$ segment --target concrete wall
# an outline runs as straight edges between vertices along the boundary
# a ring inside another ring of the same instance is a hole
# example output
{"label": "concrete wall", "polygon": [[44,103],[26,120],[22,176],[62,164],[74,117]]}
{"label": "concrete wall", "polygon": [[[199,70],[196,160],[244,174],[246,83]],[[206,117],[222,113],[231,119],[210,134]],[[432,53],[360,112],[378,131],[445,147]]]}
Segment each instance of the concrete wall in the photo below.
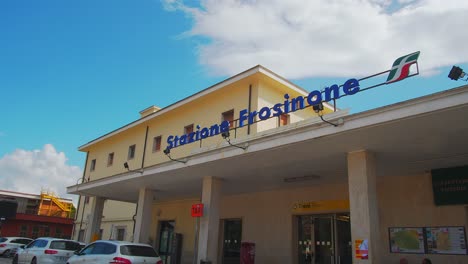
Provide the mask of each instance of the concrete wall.
{"label": "concrete wall", "polygon": [[404,257],[408,259],[410,263],[421,263],[423,258],[427,258],[431,259],[432,263],[446,263],[457,264],[468,263],[468,256],[444,255],[395,254],[389,252],[389,240],[388,227],[419,227],[442,226],[466,226],[467,216],[464,206],[435,206],[433,200],[432,184],[430,174],[424,174],[422,175],[396,176],[382,177],[378,179],[378,186],[379,212],[381,225],[382,249],[383,263],[399,263],[400,258]]}

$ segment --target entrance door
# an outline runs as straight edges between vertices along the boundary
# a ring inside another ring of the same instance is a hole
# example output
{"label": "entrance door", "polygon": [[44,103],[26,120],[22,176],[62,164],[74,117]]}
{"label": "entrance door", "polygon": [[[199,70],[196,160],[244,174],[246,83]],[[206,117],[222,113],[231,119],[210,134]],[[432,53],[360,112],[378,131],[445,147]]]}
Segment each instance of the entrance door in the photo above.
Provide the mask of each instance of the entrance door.
{"label": "entrance door", "polygon": [[160,221],[159,234],[159,244],[158,251],[163,262],[163,264],[170,264],[171,262],[171,255],[173,251],[173,242],[172,240],[174,236],[174,233],[175,221]]}
{"label": "entrance door", "polygon": [[350,243],[350,232],[349,215],[347,218],[348,222],[342,221],[338,221],[337,215],[308,215],[304,216],[298,216],[298,264],[340,264],[351,263],[352,258],[350,254],[348,257],[348,252],[351,252]]}
{"label": "entrance door", "polygon": [[242,236],[242,221],[239,219],[234,219],[232,220],[224,220],[223,224],[224,228],[223,243],[223,247],[222,264],[239,264],[240,262],[241,234]]}

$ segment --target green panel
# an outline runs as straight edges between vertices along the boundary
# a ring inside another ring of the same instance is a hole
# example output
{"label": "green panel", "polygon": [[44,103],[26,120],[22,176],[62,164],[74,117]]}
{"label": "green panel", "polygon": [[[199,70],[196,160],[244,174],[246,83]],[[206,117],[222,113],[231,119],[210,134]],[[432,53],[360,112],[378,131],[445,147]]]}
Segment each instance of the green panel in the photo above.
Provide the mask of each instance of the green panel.
{"label": "green panel", "polygon": [[432,175],[432,181],[434,197],[434,201],[436,205],[455,205],[468,204],[468,166],[464,166],[462,167],[446,168],[440,169],[436,169],[431,171]]}

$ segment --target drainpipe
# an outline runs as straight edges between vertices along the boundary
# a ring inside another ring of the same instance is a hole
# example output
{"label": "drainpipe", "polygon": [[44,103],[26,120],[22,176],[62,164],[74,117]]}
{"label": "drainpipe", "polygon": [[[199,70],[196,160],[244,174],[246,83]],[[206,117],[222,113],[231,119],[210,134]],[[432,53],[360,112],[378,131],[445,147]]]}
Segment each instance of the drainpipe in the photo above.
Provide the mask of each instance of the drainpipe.
{"label": "drainpipe", "polygon": [[[89,150],[86,155],[85,165],[83,173],[82,180],[81,182],[83,183],[85,179],[85,175],[87,167],[88,160],[89,154]],[[84,214],[85,208],[85,203],[83,203],[83,207],[82,214],[81,218],[80,225],[78,232],[80,232],[82,227]],[[81,194],[79,197],[78,206],[78,210],[82,199],[81,200],[82,196]],[[75,224],[73,230],[72,234],[72,238],[74,235],[76,230],[75,229]],[[76,212],[75,217],[75,223],[78,217],[78,214]]]}

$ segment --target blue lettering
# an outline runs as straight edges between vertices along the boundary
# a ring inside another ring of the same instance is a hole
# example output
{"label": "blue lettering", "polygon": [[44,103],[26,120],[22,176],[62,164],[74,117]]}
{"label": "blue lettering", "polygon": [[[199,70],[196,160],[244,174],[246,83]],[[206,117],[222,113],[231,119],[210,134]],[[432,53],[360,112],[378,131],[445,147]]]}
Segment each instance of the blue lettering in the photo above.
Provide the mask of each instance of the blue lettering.
{"label": "blue lettering", "polygon": [[185,145],[187,142],[187,135],[182,135],[179,140],[180,145]]}
{"label": "blue lettering", "polygon": [[198,141],[200,140],[200,133],[199,129],[200,131],[200,126],[198,125],[196,126],[197,130],[195,133],[196,133],[195,140]]}
{"label": "blue lettering", "polygon": [[179,142],[179,137],[177,136],[175,136],[174,141],[174,147],[177,147]]}
{"label": "blue lettering", "polygon": [[273,107],[273,112],[274,110],[273,116],[280,116],[283,112],[282,108],[281,110],[282,104],[280,103],[276,104]]}
{"label": "blue lettering", "polygon": [[[325,99],[324,101],[328,102],[328,101],[339,98],[340,97],[339,86],[335,84],[331,85],[333,86],[327,87],[326,87],[324,92],[325,94]],[[331,94],[333,91],[333,97]]]}
{"label": "blue lettering", "polygon": [[230,127],[229,121],[226,120],[224,121],[220,124],[220,129],[221,133],[226,132],[228,132]]}
{"label": "blue lettering", "polygon": [[311,92],[310,92],[307,98],[308,104],[311,106],[315,105],[321,102],[322,100],[321,96],[321,92],[316,90],[315,90]]}
{"label": "blue lettering", "polygon": [[304,98],[301,96],[296,97],[298,98],[293,98],[291,101],[292,109],[291,111],[293,112],[299,109],[303,109],[304,107]]}
{"label": "blue lettering", "polygon": [[174,135],[173,137],[172,135],[168,137],[167,140],[167,144],[168,144],[167,148],[169,149],[174,147],[173,142]]}
{"label": "blue lettering", "polygon": [[259,117],[261,120],[265,120],[269,118],[270,118],[271,112],[269,107],[263,107],[259,112]]}
{"label": "blue lettering", "polygon": [[288,98],[289,100],[289,95],[287,94],[285,94],[284,97],[286,100],[285,99],[283,106],[284,104],[284,113],[289,113],[289,102]]}
{"label": "blue lettering", "polygon": [[191,143],[195,141],[194,139],[195,133],[194,132],[190,132],[188,135],[188,142],[186,143]]}
{"label": "blue lettering", "polygon": [[248,120],[249,124],[253,124],[255,121],[255,116],[257,115],[257,111],[254,111],[249,113],[249,118]]}
{"label": "blue lettering", "polygon": [[244,125],[244,123],[247,119],[247,115],[248,111],[249,110],[245,109],[241,111],[240,110],[239,116],[240,114],[239,119],[239,127],[243,127]]}
{"label": "blue lettering", "polygon": [[219,125],[215,124],[216,125],[212,125],[210,128],[210,137],[216,135],[220,134],[219,133],[219,129],[220,131]]}
{"label": "blue lettering", "polygon": [[358,92],[359,92],[360,88],[359,85],[359,81],[356,79],[350,79],[346,81],[343,86],[343,91],[348,95],[352,95]]}
{"label": "blue lettering", "polygon": [[209,129],[205,127],[206,128],[201,129],[200,135],[201,133],[201,138],[204,139],[208,137],[209,135]]}

